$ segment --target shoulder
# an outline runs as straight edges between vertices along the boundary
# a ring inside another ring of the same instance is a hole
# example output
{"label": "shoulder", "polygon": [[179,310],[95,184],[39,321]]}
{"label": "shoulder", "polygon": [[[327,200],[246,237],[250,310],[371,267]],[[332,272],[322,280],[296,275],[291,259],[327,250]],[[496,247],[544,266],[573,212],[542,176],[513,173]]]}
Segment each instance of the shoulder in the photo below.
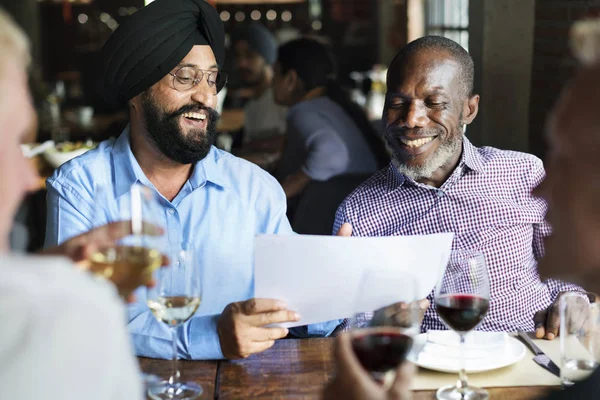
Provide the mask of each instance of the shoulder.
{"label": "shoulder", "polygon": [[[50,336],[59,337],[70,334],[66,326],[77,326],[77,335],[92,335],[97,338],[100,333],[107,333],[117,325],[116,321],[123,321],[123,307],[114,288],[107,283],[97,281],[88,274],[76,269],[72,263],[65,258],[41,256],[5,256],[0,259],[0,319],[11,321],[11,329],[3,330],[0,336],[8,335],[0,343],[19,341],[19,335],[25,331],[32,336],[32,340],[50,340],[45,344],[51,343]],[[39,338],[34,332],[39,333]]]}
{"label": "shoulder", "polygon": [[111,161],[114,140],[110,139],[102,142],[95,148],[65,163],[55,170],[52,176],[47,180],[48,184],[56,188],[61,187],[75,187],[82,186],[90,188],[93,186],[93,181],[98,179],[99,174],[110,174]]}
{"label": "shoulder", "polygon": [[534,155],[522,152],[507,150],[502,150],[491,147],[480,147],[477,151],[483,162],[485,173],[490,175],[497,176],[507,181],[511,181],[520,183],[527,182],[529,188],[535,186],[541,182],[545,175],[545,171],[543,161]]}
{"label": "shoulder", "polygon": [[259,166],[244,159],[233,155],[225,151],[213,147],[209,157],[213,157],[217,172],[222,180],[225,186],[234,190],[243,196],[273,197],[277,198],[282,196],[285,199],[281,186],[277,180],[270,174]]}
{"label": "shoulder", "polygon": [[349,211],[361,208],[365,203],[370,203],[382,197],[387,193],[389,186],[389,174],[391,173],[390,168],[394,168],[390,165],[378,171],[361,184],[353,191],[349,194],[340,206],[344,210]]}
{"label": "shoulder", "polygon": [[288,114],[288,118],[298,118],[301,116],[308,114],[318,115],[325,114],[332,111],[336,112],[340,107],[334,102],[326,96],[323,96],[301,102],[295,105],[289,109]]}
{"label": "shoulder", "polygon": [[504,166],[519,170],[529,170],[532,168],[537,168],[535,169],[543,168],[543,161],[534,155],[522,152],[507,150],[503,150],[491,147],[481,147],[476,150],[483,161],[485,166],[488,167]]}

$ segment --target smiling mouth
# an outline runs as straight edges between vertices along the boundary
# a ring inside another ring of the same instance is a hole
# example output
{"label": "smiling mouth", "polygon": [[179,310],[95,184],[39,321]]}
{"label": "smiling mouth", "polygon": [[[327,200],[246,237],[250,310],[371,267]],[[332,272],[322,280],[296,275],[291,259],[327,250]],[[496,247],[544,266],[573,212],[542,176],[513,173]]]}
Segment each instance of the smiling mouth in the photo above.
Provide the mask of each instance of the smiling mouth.
{"label": "smiling mouth", "polygon": [[432,136],[430,137],[421,138],[417,139],[399,138],[399,141],[403,143],[406,147],[411,148],[418,148],[423,146],[429,143],[437,137],[438,136]]}
{"label": "smiling mouth", "polygon": [[184,117],[190,120],[197,121],[204,121],[207,117],[208,116],[204,113],[190,112],[186,113],[180,114]]}

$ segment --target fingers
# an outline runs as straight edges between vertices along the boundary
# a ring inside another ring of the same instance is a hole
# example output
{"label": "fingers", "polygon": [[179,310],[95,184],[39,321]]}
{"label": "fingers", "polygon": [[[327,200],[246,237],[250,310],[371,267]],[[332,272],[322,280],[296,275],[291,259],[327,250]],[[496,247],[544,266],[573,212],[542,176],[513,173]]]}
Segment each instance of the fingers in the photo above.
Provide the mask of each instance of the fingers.
{"label": "fingers", "polygon": [[352,236],[352,225],[349,223],[344,223],[340,228],[337,233],[336,236],[345,236],[347,237]]}
{"label": "fingers", "polygon": [[264,299],[254,298],[237,304],[241,307],[241,312],[246,315],[252,315],[257,314],[277,311],[284,310],[287,308],[286,304],[281,301],[273,299]]}
{"label": "fingers", "polygon": [[334,347],[334,356],[336,363],[338,374],[345,379],[355,381],[359,381],[363,379],[362,375],[366,376],[370,379],[356,357],[352,348],[351,341],[352,335],[346,332],[339,335],[336,339]]}
{"label": "fingers", "polygon": [[546,334],[545,336],[547,340],[552,340],[558,335],[558,331],[560,324],[560,316],[558,304],[558,299],[549,307],[546,320],[545,330]]}
{"label": "fingers", "polygon": [[274,345],[275,342],[276,341],[273,340],[269,341],[255,342],[250,345],[249,350],[250,354],[253,354],[261,352],[266,350],[270,348]]}
{"label": "fingers", "polygon": [[404,362],[396,371],[396,375],[394,381],[392,385],[388,391],[388,398],[403,400],[407,400],[411,398],[411,384],[413,377],[415,374],[415,367],[412,363],[408,362]]}
{"label": "fingers", "polygon": [[541,339],[545,336],[546,332],[545,329],[545,325],[547,317],[547,310],[542,310],[537,312],[534,316],[534,320],[535,332],[536,338]]}
{"label": "fingers", "polygon": [[254,342],[265,342],[272,341],[284,338],[288,335],[289,331],[287,328],[278,327],[270,328],[265,328],[259,327],[261,328],[254,328],[252,331],[252,337]]}
{"label": "fingers", "polygon": [[257,326],[263,326],[272,324],[277,323],[292,322],[296,322],[300,319],[300,315],[294,311],[286,310],[280,310],[282,311],[269,312],[248,316],[246,320],[250,325]]}

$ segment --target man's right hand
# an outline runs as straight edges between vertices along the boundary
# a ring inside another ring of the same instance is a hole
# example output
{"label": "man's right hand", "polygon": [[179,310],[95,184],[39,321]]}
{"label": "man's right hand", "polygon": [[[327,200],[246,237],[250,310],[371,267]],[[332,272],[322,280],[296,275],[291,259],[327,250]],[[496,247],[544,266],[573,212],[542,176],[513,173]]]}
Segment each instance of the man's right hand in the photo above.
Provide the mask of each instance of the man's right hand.
{"label": "man's right hand", "polygon": [[285,304],[280,301],[271,299],[258,299],[254,298],[246,301],[232,303],[226,306],[218,320],[217,327],[222,353],[228,359],[246,358],[252,354],[264,351],[274,345],[274,341],[286,337],[289,329],[278,327],[264,327],[269,324],[299,321],[300,317],[296,312],[287,309]]}

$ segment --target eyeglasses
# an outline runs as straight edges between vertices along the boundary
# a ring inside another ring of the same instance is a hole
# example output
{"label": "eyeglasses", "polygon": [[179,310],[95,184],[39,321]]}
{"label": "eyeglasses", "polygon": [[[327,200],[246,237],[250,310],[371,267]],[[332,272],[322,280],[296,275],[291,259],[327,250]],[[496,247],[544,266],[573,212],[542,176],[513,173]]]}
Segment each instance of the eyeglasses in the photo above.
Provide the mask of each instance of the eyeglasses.
{"label": "eyeglasses", "polygon": [[173,76],[173,86],[177,91],[184,92],[189,90],[201,82],[204,76],[206,76],[208,86],[211,88],[216,88],[215,95],[224,87],[227,81],[227,74],[221,71],[203,70],[198,69],[188,66],[183,66],[173,73],[169,73],[169,75]]}

